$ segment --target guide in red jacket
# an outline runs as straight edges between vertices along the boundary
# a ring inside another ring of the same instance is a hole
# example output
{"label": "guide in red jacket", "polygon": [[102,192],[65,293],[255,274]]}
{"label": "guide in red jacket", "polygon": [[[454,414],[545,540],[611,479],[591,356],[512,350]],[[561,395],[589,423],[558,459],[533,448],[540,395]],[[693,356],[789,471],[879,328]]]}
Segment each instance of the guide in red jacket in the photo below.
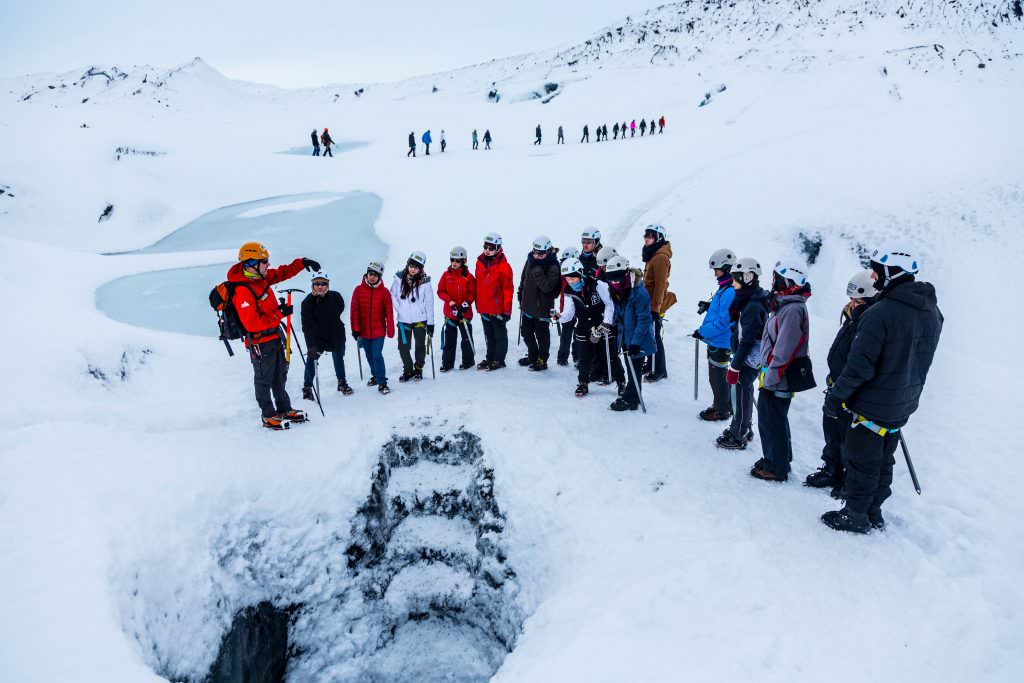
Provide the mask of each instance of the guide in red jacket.
{"label": "guide in red jacket", "polygon": [[442,355],[441,372],[450,371],[454,366],[457,342],[461,333],[462,363],[459,368],[465,370],[475,365],[471,322],[473,315],[472,307],[476,294],[476,280],[467,267],[468,254],[465,248],[457,246],[450,251],[450,266],[440,277],[437,288],[437,295],[444,303],[444,313],[445,321],[442,331]]}
{"label": "guide in red jacket", "polygon": [[476,280],[476,305],[484,332],[486,341],[486,358],[477,365],[478,370],[497,370],[505,367],[505,362],[508,346],[507,324],[511,317],[512,303],[514,290],[512,269],[502,250],[502,236],[497,233],[490,233],[485,237],[483,251],[477,260],[475,272]]}
{"label": "guide in red jacket", "polygon": [[366,273],[354,290],[350,300],[350,321],[351,333],[358,346],[364,350],[371,374],[368,386],[377,386],[381,394],[390,394],[383,357],[384,338],[394,338],[395,332],[393,306],[390,292],[382,283],[381,279],[384,269],[383,263],[375,260],[369,263]]}
{"label": "guide in red jacket", "polygon": [[261,409],[263,427],[278,430],[287,428],[291,422],[301,422],[307,420],[304,412],[293,409],[285,387],[288,367],[280,326],[281,320],[292,313],[292,306],[279,303],[271,286],[295,276],[304,269],[320,271],[320,264],[308,258],[300,258],[272,270],[269,266],[269,252],[261,243],[248,242],[239,249],[238,262],[228,271],[227,280],[233,284],[232,305],[248,334],[245,341],[254,370],[254,383],[256,399]]}

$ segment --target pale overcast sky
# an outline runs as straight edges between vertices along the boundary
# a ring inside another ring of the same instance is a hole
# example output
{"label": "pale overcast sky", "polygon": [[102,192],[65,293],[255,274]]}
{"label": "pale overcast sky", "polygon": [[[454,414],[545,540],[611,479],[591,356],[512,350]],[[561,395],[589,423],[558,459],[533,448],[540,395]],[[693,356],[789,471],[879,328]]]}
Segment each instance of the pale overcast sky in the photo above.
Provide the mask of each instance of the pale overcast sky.
{"label": "pale overcast sky", "polygon": [[507,0],[503,2],[456,2],[449,0],[344,1],[336,3],[295,0],[179,0],[167,3],[150,0],[4,0],[0,24],[0,77],[47,71],[69,71],[93,64],[147,64],[170,67],[199,56],[229,77],[292,87],[354,81],[389,81],[583,40],[602,27],[663,3],[649,0]]}

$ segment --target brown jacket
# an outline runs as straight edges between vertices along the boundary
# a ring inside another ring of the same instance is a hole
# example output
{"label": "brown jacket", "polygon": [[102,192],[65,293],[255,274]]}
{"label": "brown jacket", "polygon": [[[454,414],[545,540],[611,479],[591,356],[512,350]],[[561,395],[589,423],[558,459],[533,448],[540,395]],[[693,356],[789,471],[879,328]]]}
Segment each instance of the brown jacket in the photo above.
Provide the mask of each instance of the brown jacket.
{"label": "brown jacket", "polygon": [[670,244],[666,243],[654,254],[646,264],[643,276],[644,285],[650,298],[652,314],[664,315],[667,311],[676,301],[676,296],[668,290],[672,251]]}

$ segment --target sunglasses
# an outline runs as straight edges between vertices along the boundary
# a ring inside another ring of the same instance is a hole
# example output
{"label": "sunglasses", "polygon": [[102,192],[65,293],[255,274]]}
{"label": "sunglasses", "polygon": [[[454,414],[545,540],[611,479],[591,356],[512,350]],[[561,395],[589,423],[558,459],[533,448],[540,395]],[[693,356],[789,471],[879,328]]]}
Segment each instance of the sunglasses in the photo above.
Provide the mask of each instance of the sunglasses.
{"label": "sunglasses", "polygon": [[493,244],[489,243],[484,243],[483,248],[484,251],[495,251],[498,249],[498,245]]}
{"label": "sunglasses", "polygon": [[533,253],[536,256],[543,256],[547,255],[548,251],[535,249],[534,248]]}
{"label": "sunglasses", "polygon": [[327,287],[329,283],[325,282],[316,282],[311,286],[318,287]]}
{"label": "sunglasses", "polygon": [[464,259],[458,259],[452,258],[454,259],[450,259],[451,263],[456,264],[463,264],[467,261]]}

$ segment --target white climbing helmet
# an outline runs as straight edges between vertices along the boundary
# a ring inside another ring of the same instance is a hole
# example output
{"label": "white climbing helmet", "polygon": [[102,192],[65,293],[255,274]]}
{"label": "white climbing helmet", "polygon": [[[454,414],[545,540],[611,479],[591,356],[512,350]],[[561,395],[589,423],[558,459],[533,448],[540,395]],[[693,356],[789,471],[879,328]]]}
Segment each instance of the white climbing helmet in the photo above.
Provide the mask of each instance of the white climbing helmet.
{"label": "white climbing helmet", "polygon": [[798,286],[802,286],[807,283],[806,270],[805,266],[796,262],[785,259],[781,259],[774,265],[774,271],[784,278],[793,282]]}
{"label": "white climbing helmet", "polygon": [[545,235],[538,235],[533,242],[532,248],[536,251],[549,251],[552,245],[550,238]]}
{"label": "white climbing helmet", "polygon": [[871,270],[863,269],[854,274],[850,279],[847,286],[847,295],[851,298],[865,299],[874,297],[877,293],[874,284],[873,274]]}
{"label": "white climbing helmet", "polygon": [[581,240],[592,240],[596,242],[600,242],[601,238],[601,233],[599,229],[593,228],[589,228],[582,231],[581,236]]}
{"label": "white climbing helmet", "polygon": [[629,267],[629,260],[620,255],[616,255],[607,262],[605,268],[605,272],[609,274],[627,271]]}
{"label": "white climbing helmet", "polygon": [[325,272],[316,272],[311,278],[311,284],[315,284],[317,281],[322,280],[329,283],[329,275]]}
{"label": "white climbing helmet", "polygon": [[902,244],[890,243],[874,251],[871,257],[871,261],[882,265],[888,268],[898,268],[910,274],[916,274],[919,270],[919,264],[917,260],[913,255],[911,250]]}
{"label": "white climbing helmet", "polygon": [[582,276],[583,272],[583,264],[576,258],[569,258],[562,262],[560,270],[561,275],[565,276],[569,275]]}
{"label": "white climbing helmet", "polygon": [[457,246],[452,248],[450,252],[450,259],[467,260],[468,256],[467,252],[465,248],[460,246]]}
{"label": "white climbing helmet", "polygon": [[579,257],[580,253],[579,249],[572,247],[567,247],[561,252],[560,256],[560,260],[564,262],[569,259],[575,259]]}
{"label": "white climbing helmet", "polygon": [[715,251],[709,259],[709,268],[716,269],[729,270],[736,262],[736,258],[733,251],[727,248],[723,248]]}
{"label": "white climbing helmet", "polygon": [[414,263],[418,264],[421,268],[425,267],[426,259],[426,255],[421,251],[413,251],[409,256],[408,263]]}
{"label": "white climbing helmet", "polygon": [[745,257],[737,260],[730,273],[734,276],[741,275],[741,281],[745,284],[751,284],[756,278],[760,278],[762,271],[761,267],[756,259],[749,257]]}
{"label": "white climbing helmet", "polygon": [[484,240],[484,244],[493,244],[499,247],[503,246],[502,245],[502,238],[500,234],[495,232],[490,232],[485,236]]}
{"label": "white climbing helmet", "polygon": [[598,267],[604,267],[613,258],[618,255],[617,251],[612,247],[604,246],[596,253],[596,259]]}
{"label": "white climbing helmet", "polygon": [[384,266],[382,262],[377,260],[371,260],[367,267],[367,272],[374,272],[379,276],[383,275],[384,270]]}
{"label": "white climbing helmet", "polygon": [[668,233],[662,225],[658,224],[648,224],[645,229],[645,236],[648,231],[654,232],[658,241],[668,239]]}

